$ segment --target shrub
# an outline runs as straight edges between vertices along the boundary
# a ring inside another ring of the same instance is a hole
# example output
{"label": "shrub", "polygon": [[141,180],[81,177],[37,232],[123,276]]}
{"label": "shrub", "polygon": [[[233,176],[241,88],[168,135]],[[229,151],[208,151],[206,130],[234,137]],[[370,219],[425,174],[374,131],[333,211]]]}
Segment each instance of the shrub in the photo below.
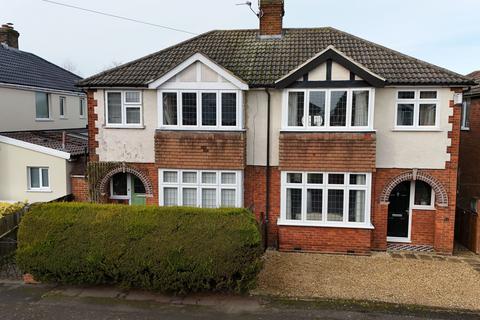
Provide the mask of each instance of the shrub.
{"label": "shrub", "polygon": [[24,208],[26,204],[18,202],[19,203],[10,203],[0,202],[0,218],[7,215],[14,213]]}
{"label": "shrub", "polygon": [[19,268],[25,272],[33,274],[40,281],[83,285],[114,284],[129,288],[133,287],[173,293],[182,293],[204,291],[245,291],[252,287],[261,265],[261,239],[256,221],[251,213],[244,209],[208,209],[173,207],[153,207],[67,203],[35,204],[21,221],[18,236],[19,245],[16,258]]}

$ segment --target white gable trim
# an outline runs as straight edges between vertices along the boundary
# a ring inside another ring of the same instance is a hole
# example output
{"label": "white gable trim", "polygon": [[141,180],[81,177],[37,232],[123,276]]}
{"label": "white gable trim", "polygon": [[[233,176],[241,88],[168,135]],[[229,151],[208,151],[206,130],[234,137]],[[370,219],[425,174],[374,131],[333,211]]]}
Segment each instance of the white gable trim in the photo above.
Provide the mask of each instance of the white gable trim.
{"label": "white gable trim", "polygon": [[386,81],[386,79],[371,71],[366,67],[359,63],[353,60],[342,52],[334,47],[333,45],[329,45],[328,47],[304,63],[300,65],[296,68],[281,78],[275,81],[275,83],[277,83],[283,80],[310,63],[325,53],[330,50],[334,51],[357,66],[373,76],[383,81]]}
{"label": "white gable trim", "polygon": [[244,90],[248,90],[249,88],[248,84],[231,73],[231,72],[220,66],[201,53],[196,53],[186,60],[164,75],[160,79],[150,81],[148,84],[149,89],[157,89],[163,84],[176,75],[194,63],[198,61],[204,64],[224,78],[228,81],[235,85],[239,89]]}
{"label": "white gable trim", "polygon": [[33,151],[38,152],[57,157],[62,158],[68,160],[71,158],[70,153],[65,152],[50,148],[23,141],[3,136],[0,135],[0,142],[19,147]]}

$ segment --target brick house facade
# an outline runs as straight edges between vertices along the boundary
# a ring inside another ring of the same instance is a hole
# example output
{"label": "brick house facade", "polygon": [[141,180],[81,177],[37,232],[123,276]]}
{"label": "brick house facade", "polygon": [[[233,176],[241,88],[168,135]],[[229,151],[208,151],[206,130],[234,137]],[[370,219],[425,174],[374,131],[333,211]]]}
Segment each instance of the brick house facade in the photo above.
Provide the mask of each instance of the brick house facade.
{"label": "brick house facade", "polygon": [[[260,31],[250,30],[214,31],[140,60],[84,80],[80,85],[88,89],[90,164],[106,168],[92,185],[100,195],[98,201],[139,204],[200,206],[204,207],[239,206],[251,209],[256,218],[266,223],[268,245],[281,250],[367,254],[373,250],[387,250],[387,243],[405,243],[430,247],[449,255],[453,249],[461,109],[454,101],[454,94],[471,85],[470,79],[402,55],[332,28],[302,29],[282,29],[283,0],[261,1]],[[375,59],[383,59],[384,65],[375,65]],[[264,56],[252,55],[262,48]],[[282,52],[291,52],[289,60]]]}

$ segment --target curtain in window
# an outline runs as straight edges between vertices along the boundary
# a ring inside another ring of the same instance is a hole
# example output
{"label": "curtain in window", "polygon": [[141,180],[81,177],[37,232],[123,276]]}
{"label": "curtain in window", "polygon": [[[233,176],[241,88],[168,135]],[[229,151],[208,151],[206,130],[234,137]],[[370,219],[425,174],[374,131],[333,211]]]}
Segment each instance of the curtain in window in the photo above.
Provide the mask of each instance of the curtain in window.
{"label": "curtain in window", "polygon": [[349,222],[365,222],[365,191],[363,190],[350,190],[349,201]]}
{"label": "curtain in window", "polygon": [[121,94],[120,92],[117,92],[113,93],[108,93],[107,101],[108,103],[108,123],[118,124],[122,123],[122,111]]}
{"label": "curtain in window", "polygon": [[39,119],[48,119],[49,117],[48,94],[41,92],[37,92],[36,95],[36,118]]}
{"label": "curtain in window", "polygon": [[434,126],[435,124],[436,108],[436,104],[420,104],[419,115],[419,125],[422,126]]}
{"label": "curtain in window", "polygon": [[163,124],[166,125],[177,125],[177,94],[175,93],[164,93],[163,96]]}
{"label": "curtain in window", "polygon": [[303,126],[304,106],[304,92],[289,92],[288,113],[288,126]]}
{"label": "curtain in window", "polygon": [[369,91],[353,91],[352,112],[352,121],[351,126],[368,126],[368,111],[369,105],[368,107],[369,97]]}

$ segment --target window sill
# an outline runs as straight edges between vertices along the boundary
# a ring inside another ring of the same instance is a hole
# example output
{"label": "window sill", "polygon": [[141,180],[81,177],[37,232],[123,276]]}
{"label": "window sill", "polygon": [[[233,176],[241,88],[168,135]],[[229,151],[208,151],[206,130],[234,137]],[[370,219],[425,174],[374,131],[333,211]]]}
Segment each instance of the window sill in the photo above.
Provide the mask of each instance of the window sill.
{"label": "window sill", "polygon": [[277,223],[278,226],[291,226],[306,227],[329,228],[334,228],[357,229],[367,229],[372,230],[376,228],[371,224],[354,225],[350,224],[338,223],[317,223],[299,222],[291,221],[279,220]]}
{"label": "window sill", "polygon": [[301,128],[285,128],[280,130],[280,132],[285,132],[306,133],[375,133],[377,130],[367,128],[355,129],[343,129],[339,128],[323,129]]}
{"label": "window sill", "polygon": [[412,206],[412,210],[429,211],[434,211],[437,209],[433,206],[434,207],[430,206],[417,206],[419,205],[415,206],[416,205]]}
{"label": "window sill", "polygon": [[66,117],[59,117],[60,120],[68,120],[68,118]]}
{"label": "window sill", "polygon": [[416,127],[414,128],[395,128],[390,131],[395,132],[442,132],[444,131],[438,128],[420,128]]}
{"label": "window sill", "polygon": [[26,191],[26,192],[31,193],[50,193],[54,192],[50,189],[29,189],[27,190]]}
{"label": "window sill", "polygon": [[468,127],[463,127],[462,126],[461,131],[470,131],[470,128]]}
{"label": "window sill", "polygon": [[36,118],[35,121],[40,122],[53,122],[54,120],[55,119],[45,118]]}
{"label": "window sill", "polygon": [[145,126],[143,125],[104,125],[103,128],[108,129],[134,129],[141,130],[145,129]]}
{"label": "window sill", "polygon": [[158,127],[157,130],[162,131],[195,131],[216,132],[245,132],[246,130],[247,129],[237,128],[227,128],[229,127],[222,128],[218,128],[198,127],[180,127],[182,128],[176,127]]}

